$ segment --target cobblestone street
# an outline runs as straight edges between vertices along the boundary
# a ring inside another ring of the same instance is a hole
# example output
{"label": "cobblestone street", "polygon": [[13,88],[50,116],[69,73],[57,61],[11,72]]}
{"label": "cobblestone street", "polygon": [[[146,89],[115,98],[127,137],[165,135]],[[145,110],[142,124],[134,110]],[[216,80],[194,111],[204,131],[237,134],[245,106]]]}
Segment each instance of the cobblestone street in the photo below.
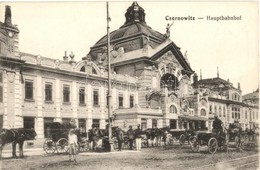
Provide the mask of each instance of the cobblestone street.
{"label": "cobblestone street", "polygon": [[144,148],[141,152],[135,151],[124,150],[121,152],[115,151],[111,153],[105,152],[95,152],[97,153],[90,152],[80,153],[77,157],[77,163],[71,162],[68,161],[68,155],[56,155],[58,154],[48,155],[43,152],[40,154],[36,154],[37,150],[29,152],[25,152],[26,157],[23,159],[18,159],[4,158],[2,161],[2,169],[6,170],[13,169],[17,170],[24,169],[75,169],[73,170],[82,169],[223,169],[224,166],[227,169],[257,169],[259,162],[258,153],[256,149],[250,148],[244,151],[237,151],[233,148],[229,148],[228,152],[218,152],[215,154],[210,154],[207,152],[207,148],[202,148],[199,153],[193,153],[188,145],[183,146],[177,145],[172,146],[151,148]]}

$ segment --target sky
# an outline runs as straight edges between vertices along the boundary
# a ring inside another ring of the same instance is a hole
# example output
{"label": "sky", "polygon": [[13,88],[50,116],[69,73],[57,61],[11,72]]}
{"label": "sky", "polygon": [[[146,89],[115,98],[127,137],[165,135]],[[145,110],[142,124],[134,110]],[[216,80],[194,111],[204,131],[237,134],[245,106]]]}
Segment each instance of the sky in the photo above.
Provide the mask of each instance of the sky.
{"label": "sky", "polygon": [[[192,69],[199,75],[202,69],[202,78],[212,78],[217,76],[217,67],[219,67],[219,73],[220,77],[233,83],[234,87],[240,82],[243,95],[252,92],[258,88],[259,82],[259,70],[258,41],[259,37],[258,16],[258,6],[257,2],[137,2],[144,9],[146,14],[145,18],[147,24],[153,29],[164,34],[166,31],[166,25],[173,22],[166,19],[166,16],[173,17],[195,17],[195,20],[175,20],[171,28],[170,38],[180,48],[183,55],[187,50],[187,57]],[[13,24],[17,24],[20,31],[19,38],[19,51],[61,60],[64,55],[64,50],[69,54],[72,50],[75,55],[75,59],[79,61],[89,52],[90,48],[102,37],[106,34],[106,2],[40,2],[8,2],[6,3],[0,2],[0,21],[4,22],[4,13],[5,5],[10,5],[12,10],[12,20]],[[109,2],[109,10],[111,19],[110,26],[110,32],[114,31],[124,24],[125,20],[125,12],[132,2]],[[241,20],[218,21],[214,20],[207,20],[208,15],[209,17],[230,16],[241,16]]]}

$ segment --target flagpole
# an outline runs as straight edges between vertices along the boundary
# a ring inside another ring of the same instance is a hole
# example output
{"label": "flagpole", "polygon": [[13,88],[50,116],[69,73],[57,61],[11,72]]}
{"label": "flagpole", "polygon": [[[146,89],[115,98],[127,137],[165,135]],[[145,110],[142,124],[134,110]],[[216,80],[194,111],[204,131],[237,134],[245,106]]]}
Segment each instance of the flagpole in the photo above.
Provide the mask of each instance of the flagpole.
{"label": "flagpole", "polygon": [[110,151],[112,151],[114,150],[112,138],[112,132],[111,121],[110,119],[112,106],[111,103],[111,79],[110,74],[111,76],[111,71],[110,54],[110,35],[109,28],[110,30],[109,24],[110,20],[109,13],[109,4],[107,1],[106,5],[107,9],[107,48],[108,64],[108,97],[107,95],[108,99],[108,126],[109,130],[108,128],[109,135],[108,133],[110,147]]}

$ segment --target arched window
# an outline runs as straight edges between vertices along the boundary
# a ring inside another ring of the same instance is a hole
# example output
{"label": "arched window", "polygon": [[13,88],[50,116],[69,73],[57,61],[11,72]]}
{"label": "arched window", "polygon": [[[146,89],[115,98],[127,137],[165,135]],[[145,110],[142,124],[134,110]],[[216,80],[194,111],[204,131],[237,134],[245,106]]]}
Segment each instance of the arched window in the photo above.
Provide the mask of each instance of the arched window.
{"label": "arched window", "polygon": [[223,107],[223,117],[225,117],[225,107]]}
{"label": "arched window", "polygon": [[177,113],[177,108],[173,105],[171,105],[170,108],[170,113]]}
{"label": "arched window", "polygon": [[206,110],[205,109],[201,109],[201,116],[206,116]]}
{"label": "arched window", "polygon": [[87,71],[86,70],[84,65],[83,67],[81,67],[80,71],[83,72]]}

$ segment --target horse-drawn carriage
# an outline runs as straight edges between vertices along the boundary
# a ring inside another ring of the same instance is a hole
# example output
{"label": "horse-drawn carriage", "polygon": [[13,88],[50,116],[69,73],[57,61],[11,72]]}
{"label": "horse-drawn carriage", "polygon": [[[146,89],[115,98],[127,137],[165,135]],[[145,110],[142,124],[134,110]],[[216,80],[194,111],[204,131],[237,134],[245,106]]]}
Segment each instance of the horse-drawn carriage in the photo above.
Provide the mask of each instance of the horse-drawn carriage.
{"label": "horse-drawn carriage", "polygon": [[64,153],[68,152],[68,134],[70,129],[74,129],[75,134],[77,134],[78,140],[78,147],[79,145],[78,151],[85,151],[89,150],[89,143],[87,139],[86,135],[82,135],[80,132],[80,129],[76,129],[75,126],[75,125],[68,123],[64,123],[62,124],[58,122],[55,122],[48,124],[47,133],[48,139],[47,137],[43,145],[43,147],[44,151],[49,154],[52,153],[56,152],[59,153]]}
{"label": "horse-drawn carriage", "polygon": [[244,149],[245,145],[245,133],[243,133],[242,128],[241,128],[238,126],[234,124],[230,124],[228,129],[226,130],[227,132],[227,137],[228,145],[233,142],[234,143],[236,148],[239,149]]}
{"label": "horse-drawn carriage", "polygon": [[212,132],[208,131],[197,131],[195,137],[194,135],[191,139],[191,148],[193,152],[197,152],[199,151],[199,147],[203,146],[207,146],[208,148],[209,153],[214,154],[212,153],[216,153],[217,150],[222,150],[226,151],[227,149],[228,143],[228,139],[225,133]]}
{"label": "horse-drawn carriage", "polygon": [[172,129],[171,128],[170,133],[172,136],[173,140],[178,141],[180,141],[178,142],[182,145],[187,141],[188,141],[191,134],[186,130],[184,129]]}
{"label": "horse-drawn carriage", "polygon": [[246,130],[242,132],[244,139],[244,145],[247,146],[253,146],[253,147],[258,145],[259,141],[259,130],[258,128],[254,128],[252,129],[246,129]]}

